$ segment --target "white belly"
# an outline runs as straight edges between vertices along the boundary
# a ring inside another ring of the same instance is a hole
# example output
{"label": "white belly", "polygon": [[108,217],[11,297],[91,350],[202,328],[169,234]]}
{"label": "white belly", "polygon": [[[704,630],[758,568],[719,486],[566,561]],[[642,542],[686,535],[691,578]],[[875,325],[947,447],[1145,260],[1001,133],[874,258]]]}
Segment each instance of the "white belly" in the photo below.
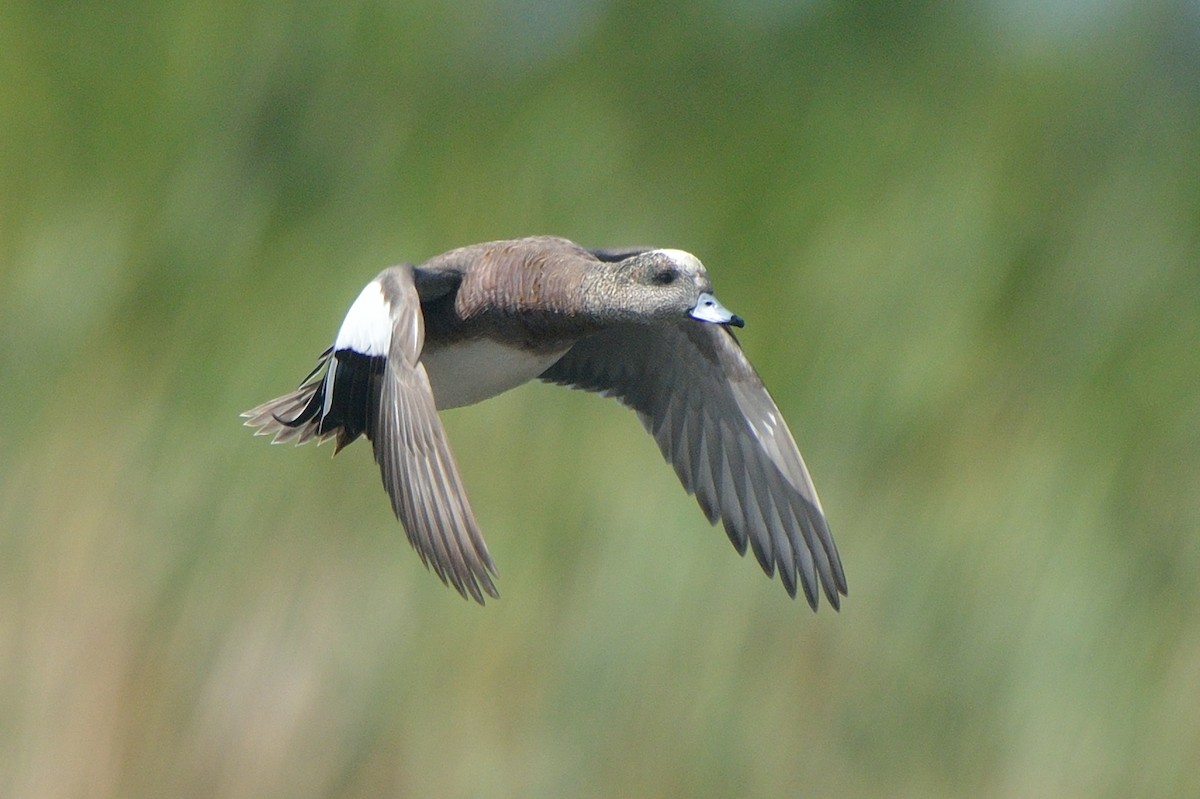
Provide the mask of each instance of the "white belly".
{"label": "white belly", "polygon": [[443,409],[469,405],[497,395],[534,379],[553,364],[565,353],[567,348],[546,354],[529,352],[502,345],[486,338],[425,351],[420,359],[427,371],[437,407]]}

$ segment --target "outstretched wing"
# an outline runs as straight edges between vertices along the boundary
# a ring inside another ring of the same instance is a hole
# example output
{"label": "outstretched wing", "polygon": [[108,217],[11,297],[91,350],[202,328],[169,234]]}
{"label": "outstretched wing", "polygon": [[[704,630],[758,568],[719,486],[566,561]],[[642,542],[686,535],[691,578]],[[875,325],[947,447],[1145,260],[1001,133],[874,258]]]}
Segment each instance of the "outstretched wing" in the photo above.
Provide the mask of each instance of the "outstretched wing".
{"label": "outstretched wing", "polygon": [[378,277],[391,317],[391,339],[383,379],[377,417],[371,420],[367,431],[394,511],[423,561],[444,581],[483,604],[483,594],[498,597],[492,578],[495,568],[472,510],[437,411],[425,367],[419,362],[424,336],[420,304],[411,267],[392,267]]}
{"label": "outstretched wing", "polygon": [[246,425],[257,428],[256,435],[274,435],[273,443],[319,441],[336,436],[339,451],[365,432],[370,439],[392,507],[423,562],[462,594],[483,603],[485,594],[498,596],[492,577],[496,572],[469,502],[437,412],[426,370],[419,360],[425,338],[418,289],[435,295],[453,290],[458,277],[423,274],[415,279],[413,266],[390,267],[369,284],[350,309],[333,346],[322,355],[318,365],[297,390],[244,413]]}
{"label": "outstretched wing", "polygon": [[693,493],[710,521],[720,520],[734,545],[743,555],[749,543],[764,571],[771,576],[777,569],[787,592],[795,597],[798,582],[812,608],[818,607],[818,582],[835,609],[848,590],[842,565],[808,471],[781,413],[731,333],[723,326],[684,320],[668,325],[633,325],[615,328],[582,339],[540,379],[612,396],[636,411],[689,493]]}
{"label": "outstretched wing", "polygon": [[647,246],[627,246],[625,247],[614,247],[589,249],[588,251],[600,261],[609,263],[621,261],[639,254],[647,252],[655,248]]}

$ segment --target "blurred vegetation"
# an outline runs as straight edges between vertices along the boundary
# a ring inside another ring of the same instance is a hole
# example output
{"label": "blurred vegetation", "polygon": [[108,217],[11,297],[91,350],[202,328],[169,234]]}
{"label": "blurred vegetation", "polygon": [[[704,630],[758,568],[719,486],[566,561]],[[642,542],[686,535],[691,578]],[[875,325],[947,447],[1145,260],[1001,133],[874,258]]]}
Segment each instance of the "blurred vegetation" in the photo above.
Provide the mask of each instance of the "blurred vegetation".
{"label": "blurred vegetation", "polygon": [[[733,3],[471,0],[461,3],[8,3],[0,3],[0,401],[6,412],[0,470],[0,795],[7,797],[746,796],[1180,796],[1200,793],[1200,73],[1200,10],[1191,2]],[[837,533],[852,588],[841,613],[809,614],[709,527],[632,416],[613,403],[539,384],[444,416],[500,572],[503,598],[483,609],[462,601],[423,569],[391,516],[368,449],[271,448],[239,426],[238,412],[289,389],[308,370],[361,286],[383,266],[474,241],[546,232],[598,246],[643,242],[691,249],[707,263],[723,302],[750,320],[741,340],[791,421]]]}

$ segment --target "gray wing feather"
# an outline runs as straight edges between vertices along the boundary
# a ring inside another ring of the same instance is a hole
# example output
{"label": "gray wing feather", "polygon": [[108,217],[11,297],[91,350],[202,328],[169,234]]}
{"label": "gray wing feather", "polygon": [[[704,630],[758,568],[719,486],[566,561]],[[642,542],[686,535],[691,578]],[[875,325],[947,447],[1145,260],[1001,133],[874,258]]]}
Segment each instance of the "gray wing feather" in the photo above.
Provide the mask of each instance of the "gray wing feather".
{"label": "gray wing feather", "polygon": [[778,571],[785,588],[792,597],[801,586],[811,607],[818,604],[818,584],[835,609],[848,591],[843,568],[814,487],[796,444],[779,410],[732,334],[724,327],[687,320],[667,325],[626,326],[605,331],[581,340],[540,379],[612,396],[636,411],[688,492],[694,494],[709,521],[720,519],[734,547],[744,555],[748,545],[769,577]]}
{"label": "gray wing feather", "polygon": [[385,487],[394,511],[423,561],[443,580],[463,594],[483,604],[485,593],[493,597],[499,596],[492,580],[495,568],[470,505],[439,418],[425,368],[418,360],[424,341],[418,294],[413,284],[411,267],[396,267],[380,276],[392,310],[394,332],[389,352],[375,426],[369,433]]}
{"label": "gray wing feather", "polygon": [[650,251],[654,247],[644,246],[627,246],[625,247],[593,248],[588,250],[594,257],[603,262],[616,262],[621,261],[633,256]]}

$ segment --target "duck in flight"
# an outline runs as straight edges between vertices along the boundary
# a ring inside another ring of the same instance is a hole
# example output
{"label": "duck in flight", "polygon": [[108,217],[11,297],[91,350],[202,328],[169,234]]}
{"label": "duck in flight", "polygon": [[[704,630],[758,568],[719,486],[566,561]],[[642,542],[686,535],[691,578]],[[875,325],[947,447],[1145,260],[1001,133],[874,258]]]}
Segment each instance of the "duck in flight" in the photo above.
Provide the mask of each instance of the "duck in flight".
{"label": "duck in flight", "polygon": [[497,598],[494,564],[473,513],[437,411],[475,403],[535,379],[610,396],[634,410],[712,524],[719,520],[740,555],[749,547],[768,577],[777,572],[789,596],[801,588],[811,608],[817,609],[819,588],[836,610],[848,589],[843,568],[809,473],[781,413],[730,331],[744,322],[716,301],[706,270],[696,257],[680,250],[639,248],[589,250],[562,238],[542,236],[477,244],[449,251],[418,266],[407,264],[387,268],[366,286],[350,308],[330,348],[297,390],[245,412],[246,424],[277,443],[335,439],[335,453],[364,434],[371,443],[393,509],[423,562],[448,584],[482,604],[485,594]]}

